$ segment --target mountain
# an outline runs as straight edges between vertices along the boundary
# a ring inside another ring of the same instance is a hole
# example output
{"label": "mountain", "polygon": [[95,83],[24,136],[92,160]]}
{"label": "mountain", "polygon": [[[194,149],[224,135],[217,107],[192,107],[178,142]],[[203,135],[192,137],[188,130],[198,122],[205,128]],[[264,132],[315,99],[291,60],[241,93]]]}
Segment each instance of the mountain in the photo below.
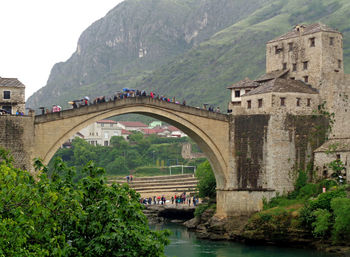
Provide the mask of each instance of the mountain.
{"label": "mountain", "polygon": [[188,104],[197,105],[204,103],[217,104],[224,108],[229,98],[229,93],[226,87],[245,77],[255,78],[265,71],[265,42],[288,31],[297,23],[311,23],[320,21],[344,33],[344,62],[346,71],[350,72],[350,25],[347,21],[350,13],[350,3],[346,0],[163,0],[125,0],[84,31],[79,39],[76,52],[65,62],[55,64],[51,71],[47,84],[28,99],[27,106],[33,108],[55,104],[66,105],[67,101],[87,95],[91,97],[102,95],[110,95],[124,87],[137,88],[156,91],[157,93],[186,100]]}

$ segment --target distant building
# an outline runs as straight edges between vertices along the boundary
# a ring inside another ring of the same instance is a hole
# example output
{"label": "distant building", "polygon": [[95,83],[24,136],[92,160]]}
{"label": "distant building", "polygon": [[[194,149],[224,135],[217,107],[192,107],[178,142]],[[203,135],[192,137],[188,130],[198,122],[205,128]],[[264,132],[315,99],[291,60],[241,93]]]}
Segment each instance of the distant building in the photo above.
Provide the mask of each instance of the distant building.
{"label": "distant building", "polygon": [[152,129],[152,128],[157,127],[161,127],[162,126],[162,122],[160,121],[151,121],[153,122],[149,123],[148,127]]}
{"label": "distant building", "polygon": [[112,120],[101,120],[99,121],[94,123],[85,128],[80,131],[81,134],[84,135],[84,139],[88,142],[93,145],[98,145],[109,146],[110,144],[110,140],[112,136],[122,136],[122,130],[124,130],[117,126],[117,122]]}
{"label": "distant building", "polygon": [[141,122],[127,121],[117,121],[116,124],[117,127],[121,129],[124,129],[130,131],[141,131],[143,129],[148,128],[148,125],[145,124]]}
{"label": "distant building", "polygon": [[16,114],[17,110],[19,112],[25,112],[25,86],[16,78],[4,78],[0,77],[0,104],[1,108],[11,114]]}

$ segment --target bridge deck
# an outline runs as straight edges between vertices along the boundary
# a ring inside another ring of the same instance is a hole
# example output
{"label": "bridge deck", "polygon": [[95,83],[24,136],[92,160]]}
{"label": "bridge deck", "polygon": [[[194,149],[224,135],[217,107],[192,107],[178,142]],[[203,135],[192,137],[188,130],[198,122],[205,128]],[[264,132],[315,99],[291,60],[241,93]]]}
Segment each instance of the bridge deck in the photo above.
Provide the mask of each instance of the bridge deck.
{"label": "bridge deck", "polygon": [[170,111],[180,112],[183,113],[190,114],[202,117],[215,120],[228,121],[228,115],[197,108],[195,107],[163,101],[158,99],[154,99],[148,96],[146,97],[133,97],[106,102],[102,103],[92,104],[87,106],[83,106],[78,108],[65,110],[59,112],[55,112],[41,115],[35,115],[35,124],[48,122],[87,114],[92,113],[111,110],[112,109],[124,108],[132,106],[141,106],[158,108],[167,109]]}

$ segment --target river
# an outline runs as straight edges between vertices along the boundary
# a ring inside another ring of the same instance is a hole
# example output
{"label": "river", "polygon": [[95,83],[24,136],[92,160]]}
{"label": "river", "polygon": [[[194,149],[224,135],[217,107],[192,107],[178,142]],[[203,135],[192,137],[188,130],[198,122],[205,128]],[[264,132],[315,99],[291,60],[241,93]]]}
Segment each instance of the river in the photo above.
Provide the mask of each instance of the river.
{"label": "river", "polygon": [[272,246],[248,245],[234,242],[222,241],[216,241],[204,240],[196,238],[195,233],[187,231],[185,227],[177,224],[167,223],[168,224],[151,226],[152,229],[169,229],[172,233],[170,237],[171,243],[166,247],[165,252],[166,256],[173,257],[173,256],[182,257],[297,257],[329,257],[334,255],[324,253],[313,250],[306,249],[286,248]]}

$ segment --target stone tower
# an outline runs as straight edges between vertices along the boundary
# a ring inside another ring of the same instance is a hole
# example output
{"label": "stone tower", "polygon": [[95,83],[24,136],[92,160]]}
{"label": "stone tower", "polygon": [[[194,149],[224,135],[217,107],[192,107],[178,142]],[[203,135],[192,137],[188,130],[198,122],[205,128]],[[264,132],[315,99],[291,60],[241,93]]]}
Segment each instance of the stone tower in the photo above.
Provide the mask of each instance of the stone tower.
{"label": "stone tower", "polygon": [[343,61],[342,34],[339,32],[321,23],[307,25],[298,25],[291,31],[268,42],[266,46],[266,73],[270,73],[279,70],[289,71],[286,76],[289,78],[303,81],[319,91],[321,100],[326,100],[329,89],[322,86],[322,81],[327,80],[335,73],[342,76],[343,72]]}

